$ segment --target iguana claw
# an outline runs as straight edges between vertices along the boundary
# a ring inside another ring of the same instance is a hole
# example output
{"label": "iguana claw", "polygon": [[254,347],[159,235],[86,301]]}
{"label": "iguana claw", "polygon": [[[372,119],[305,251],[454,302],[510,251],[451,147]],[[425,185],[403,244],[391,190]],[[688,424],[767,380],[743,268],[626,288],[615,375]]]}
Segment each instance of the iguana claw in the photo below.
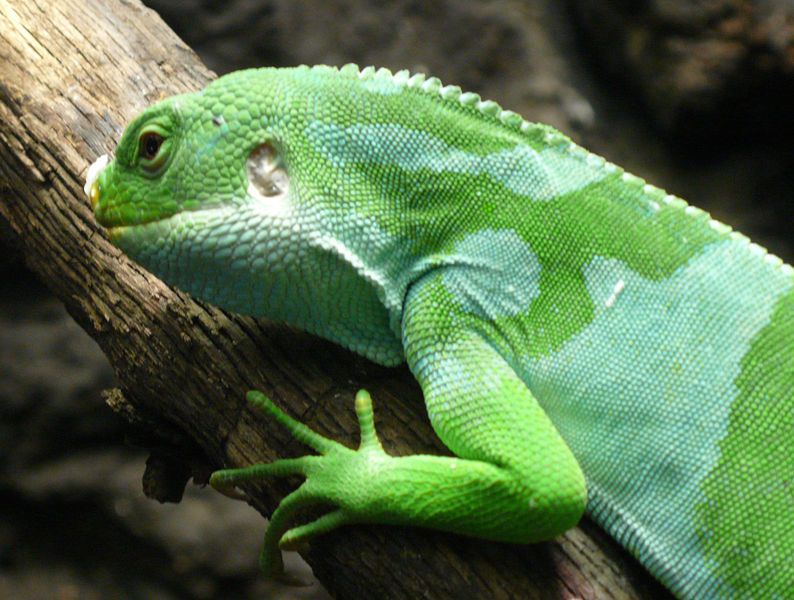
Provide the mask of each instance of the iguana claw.
{"label": "iguana claw", "polygon": [[[362,488],[368,471],[366,462],[371,458],[387,457],[376,435],[371,397],[364,389],[356,394],[355,406],[361,433],[361,443],[357,451],[323,436],[286,414],[261,392],[251,390],[246,397],[248,402],[280,423],[298,440],[316,450],[320,454],[279,460],[240,468],[215,471],[210,478],[211,487],[227,495],[239,484],[264,478],[298,475],[306,477],[303,484],[283,499],[272,515],[260,557],[260,567],[268,576],[285,579],[284,570],[280,549],[291,549],[313,537],[330,531],[342,525],[356,521],[356,502],[341,502],[350,485],[359,480]],[[288,522],[300,511],[320,504],[337,506],[337,508],[306,524],[288,528]]]}

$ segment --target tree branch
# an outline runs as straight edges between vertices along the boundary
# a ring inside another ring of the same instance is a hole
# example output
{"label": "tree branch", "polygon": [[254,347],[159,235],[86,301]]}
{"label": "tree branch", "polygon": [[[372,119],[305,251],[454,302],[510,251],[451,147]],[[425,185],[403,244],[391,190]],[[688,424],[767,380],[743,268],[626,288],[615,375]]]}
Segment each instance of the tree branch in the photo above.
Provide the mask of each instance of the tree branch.
{"label": "tree branch", "polygon": [[[116,250],[96,225],[81,189],[86,169],[97,155],[113,151],[126,122],[151,102],[171,94],[200,89],[214,76],[155,14],[134,0],[0,0],[0,224],[12,232],[13,242],[27,263],[65,304],[70,313],[100,345],[118,374],[124,396],[113,395],[113,403],[162,422],[163,429],[188,437],[214,466],[239,466],[306,452],[278,427],[244,405],[244,391],[256,387],[271,395],[278,405],[317,430],[353,445],[357,430],[353,407],[353,393],[362,386],[372,391],[382,441],[391,453],[445,452],[428,425],[419,389],[406,369],[383,369],[308,335],[228,315],[169,288]],[[412,528],[350,527],[314,541],[304,554],[321,581],[338,598],[574,598],[632,598],[667,597],[664,591],[597,528],[587,524],[550,543],[524,547],[492,543]],[[288,486],[280,483],[249,490],[253,505],[267,515]]]}

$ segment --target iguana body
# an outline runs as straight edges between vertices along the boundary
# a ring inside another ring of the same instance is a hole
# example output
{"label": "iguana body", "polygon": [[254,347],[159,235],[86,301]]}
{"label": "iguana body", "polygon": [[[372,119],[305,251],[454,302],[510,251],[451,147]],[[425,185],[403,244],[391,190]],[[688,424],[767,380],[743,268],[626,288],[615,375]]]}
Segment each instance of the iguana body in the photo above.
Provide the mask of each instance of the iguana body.
{"label": "iguana body", "polygon": [[[120,248],[169,283],[229,310],[284,321],[334,341],[384,365],[406,361],[422,386],[433,428],[458,458],[418,455],[393,459],[383,452],[374,433],[367,394],[357,397],[363,443],[357,452],[324,439],[286,417],[259,395],[250,397],[322,454],[215,474],[214,483],[222,488],[255,477],[301,473],[307,481],[280,504],[266,536],[263,563],[271,572],[279,567],[278,547],[353,521],[416,524],[485,538],[525,543],[553,537],[576,523],[584,508],[680,597],[791,598],[794,581],[794,269],[700,211],[574,145],[560,133],[424,76],[349,67],[337,70],[328,67],[248,70],[222,77],[200,93],[170,98],[148,109],[125,131],[114,161],[89,183],[97,218]],[[298,509],[315,503],[337,507],[313,523],[287,531],[287,521]]]}

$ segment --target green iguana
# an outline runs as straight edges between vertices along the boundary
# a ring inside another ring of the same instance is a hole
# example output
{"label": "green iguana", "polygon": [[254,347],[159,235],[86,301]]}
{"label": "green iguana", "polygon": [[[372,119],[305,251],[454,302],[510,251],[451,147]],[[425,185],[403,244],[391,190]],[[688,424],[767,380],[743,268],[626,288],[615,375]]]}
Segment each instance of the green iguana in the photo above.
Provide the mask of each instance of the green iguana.
{"label": "green iguana", "polygon": [[[362,445],[354,451],[294,422],[257,391],[248,398],[320,454],[214,473],[212,484],[223,489],[251,479],[300,474],[306,481],[277,507],[265,537],[261,566],[272,575],[281,569],[280,548],[349,523],[409,524],[520,544],[552,538],[576,524],[585,510],[680,598],[794,598],[794,268],[701,211],[588,152],[549,126],[532,123],[494,103],[422,75],[350,66],[251,70],[225,75],[198,93],[176,96],[151,106],[127,127],[111,164],[104,156],[90,171],[86,190],[113,243],[164,281],[230,311],[283,321],[323,337],[386,366],[406,361],[423,389],[431,424],[455,457],[420,455],[393,458],[383,451],[374,430],[370,397],[363,390],[356,398]],[[335,508],[309,524],[288,528],[296,510],[321,503]]]}

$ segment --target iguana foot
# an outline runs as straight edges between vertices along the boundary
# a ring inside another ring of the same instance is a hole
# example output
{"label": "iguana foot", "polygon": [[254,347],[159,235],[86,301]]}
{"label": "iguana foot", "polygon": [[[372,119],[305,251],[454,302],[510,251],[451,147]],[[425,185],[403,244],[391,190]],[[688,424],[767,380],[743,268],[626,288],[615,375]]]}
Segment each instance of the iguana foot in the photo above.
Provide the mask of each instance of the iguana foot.
{"label": "iguana foot", "polygon": [[[262,392],[250,391],[247,395],[248,402],[272,417],[290,431],[295,438],[316,450],[320,454],[279,460],[242,468],[215,471],[209,480],[212,487],[227,495],[239,484],[271,477],[298,475],[304,476],[305,480],[298,488],[283,499],[272,515],[260,557],[260,567],[269,576],[284,579],[284,571],[280,549],[290,549],[313,537],[330,531],[344,524],[365,521],[378,521],[376,505],[378,494],[373,483],[374,475],[395,459],[384,452],[375,432],[372,404],[369,393],[362,389],[356,396],[355,405],[361,433],[361,441],[358,450],[351,449],[319,434],[281,411]],[[290,528],[287,523],[301,511],[320,505],[336,507],[309,523]]]}

